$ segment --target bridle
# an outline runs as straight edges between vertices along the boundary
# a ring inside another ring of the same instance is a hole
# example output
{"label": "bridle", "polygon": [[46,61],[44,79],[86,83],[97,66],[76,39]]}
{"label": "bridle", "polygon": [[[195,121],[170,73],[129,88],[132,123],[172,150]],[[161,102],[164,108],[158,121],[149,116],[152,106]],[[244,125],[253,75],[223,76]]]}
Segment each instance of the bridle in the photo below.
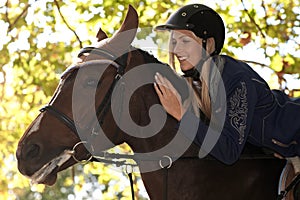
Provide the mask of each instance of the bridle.
{"label": "bridle", "polygon": [[[108,59],[108,61],[112,61],[114,62],[113,66],[117,69],[117,73],[109,89],[105,95],[102,101],[97,109],[96,114],[98,118],[99,121],[103,121],[104,118],[110,105],[110,100],[112,93],[113,90],[117,82],[121,79],[124,74],[125,69],[126,65],[123,63],[125,58],[124,56],[119,57],[119,58],[110,52],[106,50],[98,48],[92,47],[87,47],[82,49],[81,49],[78,55],[78,57],[80,57],[86,53],[90,53],[103,56],[104,57]],[[76,128],[76,126],[74,120],[69,117],[68,116],[57,109],[52,105],[50,103],[39,110],[42,112],[42,113],[46,111],[48,112],[55,117],[60,121],[66,125],[74,133],[75,133],[78,138],[80,138],[80,137]],[[126,56],[126,61],[127,59],[127,54],[123,54]],[[107,63],[110,64],[112,63]]]}
{"label": "bridle", "polygon": [[[89,142],[85,141],[81,141],[74,145],[74,147],[69,152],[75,161],[81,163],[86,163],[90,161],[102,162],[103,163],[114,164],[119,167],[120,166],[125,166],[125,170],[128,175],[131,187],[132,200],[136,199],[135,198],[134,193],[132,172],[134,167],[137,167],[137,164],[128,163],[126,160],[141,161],[158,161],[160,167],[165,170],[164,183],[164,199],[167,200],[167,185],[168,169],[172,166],[173,160],[179,158],[172,158],[168,156],[146,158],[143,156],[132,155],[116,154],[111,153],[103,152],[96,156],[91,154],[88,155],[86,160],[77,159],[75,155],[76,155],[76,149],[79,145],[83,145]],[[107,59],[109,65],[113,61],[113,65],[117,71],[113,81],[99,106],[96,111],[96,115],[98,120],[100,124],[102,123],[110,106],[112,93],[117,83],[124,75],[128,57],[128,53],[123,54],[121,57],[117,57],[112,53],[104,49],[97,48],[93,47],[86,47],[81,49],[77,57],[80,57],[86,53],[102,56]],[[80,139],[74,120],[69,117],[65,114],[57,109],[52,105],[50,100],[50,103],[42,108],[40,109],[40,113],[47,112],[56,118],[65,125]],[[113,138],[117,138],[118,131],[116,130]],[[93,136],[94,128],[90,136]]]}
{"label": "bridle", "polygon": [[[78,55],[80,57],[87,53],[93,54],[97,55],[102,56],[108,60],[107,64],[111,64],[115,67],[117,71],[113,81],[103,99],[103,100],[98,107],[96,111],[96,115],[98,120],[100,124],[102,124],[110,106],[112,93],[117,83],[122,77],[124,75],[127,61],[128,57],[128,52],[119,57],[116,56],[112,53],[104,49],[97,48],[93,47],[86,47],[81,49]],[[76,158],[75,153],[76,155],[76,148],[80,145],[87,143],[87,141],[81,141],[74,145],[73,149],[70,151],[73,158],[76,162],[85,163],[92,161],[101,162],[110,164],[114,164],[118,166],[126,165],[126,171],[129,177],[130,181],[132,195],[132,199],[134,200],[134,194],[132,174],[133,170],[129,172],[127,166],[135,167],[137,164],[126,163],[126,161],[117,161],[112,159],[135,159],[130,155],[110,154],[103,152],[103,155],[99,155],[95,156],[91,154],[89,156],[86,160],[81,160]],[[49,103],[49,104],[40,109],[40,113],[47,112],[56,118],[65,125],[81,140],[76,127],[74,120],[72,119]],[[117,129],[113,137],[116,139],[118,132]],[[96,134],[93,129],[91,135]]]}

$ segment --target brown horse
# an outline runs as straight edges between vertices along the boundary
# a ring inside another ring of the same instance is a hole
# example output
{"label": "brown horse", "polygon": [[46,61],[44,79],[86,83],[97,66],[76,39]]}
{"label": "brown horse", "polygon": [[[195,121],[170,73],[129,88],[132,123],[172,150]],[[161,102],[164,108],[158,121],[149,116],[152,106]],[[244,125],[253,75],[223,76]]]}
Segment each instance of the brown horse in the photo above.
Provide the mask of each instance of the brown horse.
{"label": "brown horse", "polygon": [[[51,185],[55,183],[57,177],[57,173],[77,163],[78,160],[89,160],[91,155],[96,155],[116,145],[127,143],[135,153],[136,157],[132,157],[138,164],[141,172],[141,176],[150,199],[203,199],[210,200],[223,199],[232,200],[251,199],[255,200],[260,199],[267,200],[276,199],[278,192],[278,183],[281,172],[285,164],[284,160],[276,159],[261,153],[261,149],[251,146],[246,147],[241,159],[232,165],[225,165],[209,156],[202,159],[198,158],[199,148],[178,132],[176,120],[162,112],[162,108],[158,106],[159,100],[153,88],[153,77],[157,71],[166,76],[173,82],[183,96],[188,96],[185,82],[179,77],[166,65],[161,63],[151,55],[139,49],[133,48],[131,44],[135,36],[138,25],[138,17],[136,11],[130,6],[126,18],[118,32],[111,38],[107,38],[104,32],[100,30],[97,35],[98,41],[94,48],[85,48],[81,53],[83,62],[70,68],[64,73],[49,105],[43,108],[41,112],[28,128],[19,142],[17,153],[19,171],[32,179],[37,183]],[[142,86],[137,88],[136,83],[146,83]],[[141,66],[142,70],[133,71]],[[142,65],[150,62],[150,65]],[[162,126],[160,121],[164,121]]]}

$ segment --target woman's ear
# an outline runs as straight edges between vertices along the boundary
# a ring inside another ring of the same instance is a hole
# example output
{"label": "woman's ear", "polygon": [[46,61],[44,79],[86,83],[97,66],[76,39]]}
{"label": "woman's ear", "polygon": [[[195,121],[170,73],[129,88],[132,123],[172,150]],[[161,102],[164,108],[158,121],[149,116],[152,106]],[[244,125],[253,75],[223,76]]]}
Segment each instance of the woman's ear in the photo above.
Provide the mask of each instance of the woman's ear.
{"label": "woman's ear", "polygon": [[207,44],[206,51],[210,54],[212,54],[215,50],[215,41],[213,37],[211,37],[207,39]]}

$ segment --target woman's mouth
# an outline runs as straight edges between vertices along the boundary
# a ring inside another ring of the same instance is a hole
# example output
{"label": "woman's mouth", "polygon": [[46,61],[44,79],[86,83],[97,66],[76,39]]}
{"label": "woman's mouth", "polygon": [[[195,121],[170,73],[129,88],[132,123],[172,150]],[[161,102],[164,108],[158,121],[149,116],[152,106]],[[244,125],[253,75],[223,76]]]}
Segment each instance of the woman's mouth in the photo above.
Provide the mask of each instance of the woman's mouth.
{"label": "woman's mouth", "polygon": [[183,61],[187,60],[188,57],[186,56],[177,56],[177,58],[179,61]]}

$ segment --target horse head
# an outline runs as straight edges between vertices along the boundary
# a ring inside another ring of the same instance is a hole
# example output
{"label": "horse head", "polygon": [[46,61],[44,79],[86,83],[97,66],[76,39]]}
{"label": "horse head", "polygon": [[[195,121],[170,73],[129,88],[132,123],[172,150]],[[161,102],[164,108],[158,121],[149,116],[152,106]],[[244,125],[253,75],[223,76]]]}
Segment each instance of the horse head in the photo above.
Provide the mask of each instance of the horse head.
{"label": "horse head", "polygon": [[[98,40],[93,49],[101,49],[101,52],[92,53],[90,49],[86,49],[81,53],[82,63],[77,64],[67,69],[62,76],[59,84],[51,100],[47,106],[41,109],[41,112],[31,124],[20,139],[16,154],[18,161],[18,169],[22,174],[31,178],[34,182],[51,185],[55,183],[58,172],[76,164],[78,160],[89,159],[90,153],[84,145],[79,145],[82,140],[79,133],[85,133],[88,135],[95,132],[94,123],[89,115],[92,112],[104,102],[109,89],[123,64],[127,64],[128,53],[127,52],[135,36],[138,25],[138,17],[134,8],[130,5],[126,17],[119,30],[110,38],[100,29],[97,35]],[[81,114],[75,120],[73,110],[74,102],[73,98],[78,98],[78,102],[84,102],[86,97],[93,90],[95,97],[94,105],[76,104],[76,112]],[[108,143],[98,140],[94,147],[104,150],[123,142],[125,138],[119,137]],[[105,123],[100,127],[106,132],[113,132],[117,129],[110,110],[104,119],[112,123]],[[119,64],[114,60],[126,54],[126,58],[125,62]],[[103,73],[101,77],[95,76],[97,70],[102,67],[106,69],[101,71]],[[92,60],[103,60],[99,63]],[[79,92],[75,93],[74,86]],[[79,72],[84,75],[78,77]],[[113,136],[108,135],[111,140]],[[101,107],[109,107],[105,105]],[[101,109],[99,114],[101,115]]]}

